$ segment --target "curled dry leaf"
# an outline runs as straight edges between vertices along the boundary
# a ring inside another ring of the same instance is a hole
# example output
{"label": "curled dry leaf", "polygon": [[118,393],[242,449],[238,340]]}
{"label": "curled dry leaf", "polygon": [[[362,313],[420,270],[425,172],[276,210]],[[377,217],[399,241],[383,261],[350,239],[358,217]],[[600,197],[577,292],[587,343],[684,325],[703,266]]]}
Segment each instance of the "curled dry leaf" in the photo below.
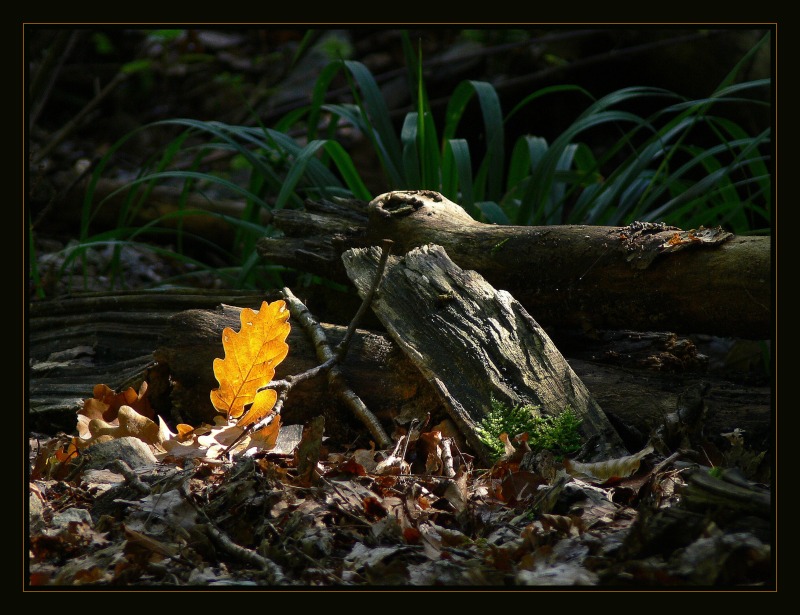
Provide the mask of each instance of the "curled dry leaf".
{"label": "curled dry leaf", "polygon": [[77,448],[85,448],[99,442],[129,436],[135,437],[150,445],[158,445],[161,441],[161,434],[158,426],[155,422],[140,414],[132,407],[124,405],[118,409],[116,420],[110,423],[98,418],[90,419],[86,426],[87,436],[80,436],[72,440]]}
{"label": "curled dry leaf", "polygon": [[[117,393],[105,384],[97,384],[93,390],[93,397],[85,400],[77,416],[77,435],[68,446],[58,451],[56,455],[70,460],[78,451],[97,443],[127,436],[133,436],[152,446],[155,452],[166,452],[169,457],[205,457],[212,459],[241,437],[246,427],[268,417],[278,399],[275,390],[261,389],[274,377],[275,367],[288,355],[289,312],[282,300],[271,303],[263,302],[259,312],[243,309],[240,316],[242,327],[238,334],[227,327],[222,336],[226,359],[214,359],[214,372],[221,386],[211,392],[211,400],[216,409],[224,413],[225,417],[219,416],[215,426],[205,425],[196,428],[185,424],[176,425],[177,433],[172,432],[160,416],[155,423],[156,414],[147,397],[148,383],[143,381],[138,392],[131,388]],[[239,444],[237,450],[255,447],[268,450],[275,447],[280,427],[280,417],[276,415],[273,419]]]}
{"label": "curled dry leaf", "polygon": [[356,463],[363,467],[366,472],[374,472],[375,469],[379,462],[375,460],[376,452],[375,447],[375,443],[371,441],[369,450],[365,449],[359,449],[353,452],[353,458]]}
{"label": "curled dry leaf", "polygon": [[85,416],[91,419],[100,419],[108,423],[115,421],[119,410],[123,405],[133,408],[137,413],[150,419],[155,418],[155,413],[150,404],[147,394],[148,387],[147,382],[143,381],[138,392],[131,387],[119,393],[104,384],[95,385],[92,398],[84,400],[83,408],[78,411],[79,416]]}
{"label": "curled dry leaf", "polygon": [[635,454],[601,462],[585,464],[565,459],[564,464],[566,471],[573,476],[590,482],[601,483],[612,478],[622,478],[630,476],[637,471],[643,458],[654,451],[653,446],[649,445]]}

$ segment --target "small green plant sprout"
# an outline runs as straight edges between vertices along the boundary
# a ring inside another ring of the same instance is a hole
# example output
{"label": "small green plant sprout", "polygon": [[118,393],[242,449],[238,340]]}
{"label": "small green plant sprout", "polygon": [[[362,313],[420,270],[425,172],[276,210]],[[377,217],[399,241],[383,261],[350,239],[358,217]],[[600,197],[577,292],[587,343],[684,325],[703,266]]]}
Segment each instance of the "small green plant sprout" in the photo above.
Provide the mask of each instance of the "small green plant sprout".
{"label": "small green plant sprout", "polygon": [[522,433],[528,433],[528,443],[533,451],[550,450],[559,458],[577,451],[581,448],[581,437],[579,431],[581,420],[569,405],[559,414],[555,416],[541,415],[539,406],[526,404],[512,408],[491,397],[491,409],[477,428],[478,437],[488,447],[492,460],[500,459],[505,451],[500,435],[505,432],[511,439]]}

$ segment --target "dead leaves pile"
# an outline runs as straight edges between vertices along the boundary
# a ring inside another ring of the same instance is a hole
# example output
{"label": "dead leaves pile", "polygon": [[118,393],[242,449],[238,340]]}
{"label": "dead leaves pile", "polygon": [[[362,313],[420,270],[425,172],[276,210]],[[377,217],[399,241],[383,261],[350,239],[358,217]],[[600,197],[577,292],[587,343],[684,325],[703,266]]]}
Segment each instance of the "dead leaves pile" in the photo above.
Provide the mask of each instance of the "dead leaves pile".
{"label": "dead leaves pile", "polygon": [[[92,398],[86,399],[77,416],[77,436],[51,442],[34,466],[33,477],[64,479],[79,466],[81,453],[98,444],[126,437],[135,437],[150,447],[157,460],[174,463],[183,458],[216,459],[232,445],[237,444],[230,452],[239,453],[251,450],[270,450],[277,442],[281,423],[279,414],[272,412],[277,399],[277,391],[265,388],[274,376],[276,366],[287,357],[289,349],[286,340],[290,331],[289,312],[284,301],[263,302],[260,311],[244,308],[240,313],[241,328],[238,333],[226,327],[221,335],[225,359],[215,359],[213,369],[220,386],[210,392],[210,401],[219,414],[212,425],[206,424],[195,427],[184,424],[177,424],[173,433],[163,419],[157,416],[148,399],[148,384],[144,380],[138,392],[131,388],[117,394],[105,384],[95,385]],[[266,418],[272,418],[262,428],[246,434],[246,428]]]}
{"label": "dead leaves pile", "polygon": [[[367,448],[338,453],[327,449],[322,416],[310,422],[296,441],[223,465],[186,457],[183,464],[156,464],[131,473],[122,468],[84,471],[68,482],[42,479],[32,482],[32,507],[37,509],[31,543],[31,583],[40,585],[263,586],[397,587],[418,586],[510,587],[529,586],[689,586],[727,581],[754,583],[764,579],[770,558],[768,542],[749,533],[731,543],[711,516],[680,510],[681,471],[651,465],[650,451],[602,464],[562,463],[546,453],[533,454],[522,437],[511,454],[486,471],[475,470],[472,457],[461,453],[444,424],[396,435],[396,447],[383,451]],[[666,531],[672,538],[655,550],[646,535]],[[453,454],[454,475],[449,475],[446,448]]]}
{"label": "dead leaves pile", "polygon": [[[413,423],[395,434],[396,445],[388,451],[371,447],[335,453],[325,444],[325,421],[321,415],[304,426],[281,426],[274,390],[265,388],[288,351],[289,314],[281,300],[254,311],[242,309],[240,333],[224,329],[225,358],[213,362],[219,385],[209,396],[220,415],[214,425],[177,425],[174,434],[148,403],[147,385],[117,393],[99,384],[78,414],[78,436],[31,443],[29,582],[32,586],[378,586],[685,586],[728,582],[753,584],[768,579],[769,537],[744,532],[734,539],[720,529],[721,519],[680,509],[681,471],[651,464],[652,446],[633,455],[591,464],[555,459],[549,452],[532,453],[524,434],[512,440],[504,433],[506,455],[488,470],[478,471],[449,420],[430,427]],[[131,448],[132,441],[146,450],[136,463],[118,458],[94,466],[90,461],[105,444]],[[237,441],[234,458],[222,455]],[[660,534],[672,531],[666,544]]]}

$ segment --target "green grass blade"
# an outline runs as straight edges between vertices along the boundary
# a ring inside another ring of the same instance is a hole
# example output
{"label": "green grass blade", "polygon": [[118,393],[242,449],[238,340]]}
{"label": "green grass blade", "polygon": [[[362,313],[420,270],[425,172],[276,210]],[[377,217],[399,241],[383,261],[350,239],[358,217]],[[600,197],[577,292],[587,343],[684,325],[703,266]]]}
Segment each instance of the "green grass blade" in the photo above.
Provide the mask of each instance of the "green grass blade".
{"label": "green grass blade", "polygon": [[444,195],[452,201],[461,205],[473,218],[477,218],[480,213],[476,206],[473,192],[472,165],[469,146],[465,139],[451,139],[446,144],[443,168],[453,170],[448,175],[455,178]]}
{"label": "green grass blade", "polygon": [[405,179],[409,186],[415,186],[423,188],[420,173],[420,163],[418,153],[418,132],[419,128],[418,117],[418,113],[414,112],[409,112],[405,118],[401,132],[401,140],[403,152],[402,159]]}
{"label": "green grass blade", "polygon": [[419,161],[421,180],[420,188],[430,189],[440,191],[442,187],[442,156],[438,139],[437,132],[424,83],[422,61],[421,41],[419,41],[420,49],[416,63],[411,65],[416,67],[416,99]]}
{"label": "green grass blade", "polygon": [[772,34],[769,32],[757,42],[757,43],[750,48],[725,77],[717,90],[722,90],[732,84],[740,72],[761,49],[770,42]]}
{"label": "green grass blade", "polygon": [[483,131],[487,145],[487,149],[477,176],[474,191],[477,199],[487,195],[499,200],[502,195],[505,162],[503,118],[499,98],[493,86],[487,82],[475,81],[466,81],[459,84],[448,102],[445,114],[445,125],[442,138],[446,142],[454,138],[459,124],[464,114],[467,105],[474,95],[478,98],[483,120]]}
{"label": "green grass blade", "polygon": [[544,156],[548,148],[547,140],[541,137],[527,135],[519,138],[515,144],[512,154],[507,175],[507,185],[506,189],[507,193],[515,192],[524,179],[528,178]]}
{"label": "green grass blade", "polygon": [[582,94],[589,99],[593,101],[596,99],[590,93],[583,88],[575,85],[557,85],[555,86],[549,86],[536,91],[522,99],[509,113],[505,119],[506,124],[513,117],[534,101],[545,96],[554,94],[574,92]]}
{"label": "green grass blade", "polygon": [[306,172],[306,168],[309,162],[319,149],[324,145],[324,141],[318,140],[314,140],[309,143],[299,151],[289,169],[280,191],[277,197],[273,208],[277,210],[283,208],[289,199],[291,195],[295,193],[295,188],[297,184]]}
{"label": "green grass blade", "polygon": [[366,201],[371,201],[373,196],[364,183],[350,156],[339,142],[331,140],[326,140],[324,148],[341,175],[345,184],[354,198],[360,199]]}
{"label": "green grass blade", "polygon": [[[592,115],[584,113],[569,127],[555,139],[535,169],[528,188],[523,198],[517,217],[516,224],[533,224],[537,221],[552,223],[558,218],[558,204],[550,202],[554,180],[554,175],[560,163],[563,164],[565,153],[573,140],[581,133],[595,127],[608,123],[617,124],[621,122],[633,123],[637,128],[650,126],[648,122],[637,115],[625,111],[602,110],[602,106],[594,105],[595,111]],[[618,99],[617,96],[607,98]]]}
{"label": "green grass blade", "polygon": [[344,64],[359,86],[364,100],[363,111],[368,119],[369,126],[374,127],[374,137],[380,145],[388,160],[395,169],[401,169],[402,152],[401,146],[392,124],[388,108],[381,92],[368,68],[362,63],[355,61],[345,61]]}
{"label": "green grass blade", "polygon": [[424,132],[420,138],[422,153],[422,166],[424,174],[423,181],[423,187],[437,191],[441,191],[442,175],[442,157],[440,153],[440,147],[434,122],[432,113],[426,112],[422,122]]}
{"label": "green grass blade", "polygon": [[[325,106],[325,97],[332,81],[336,75],[343,67],[342,62],[332,62],[324,67],[316,81],[312,92],[308,115],[307,126],[307,140],[311,141],[317,138],[317,132],[321,113]],[[277,126],[276,129],[281,130]]]}

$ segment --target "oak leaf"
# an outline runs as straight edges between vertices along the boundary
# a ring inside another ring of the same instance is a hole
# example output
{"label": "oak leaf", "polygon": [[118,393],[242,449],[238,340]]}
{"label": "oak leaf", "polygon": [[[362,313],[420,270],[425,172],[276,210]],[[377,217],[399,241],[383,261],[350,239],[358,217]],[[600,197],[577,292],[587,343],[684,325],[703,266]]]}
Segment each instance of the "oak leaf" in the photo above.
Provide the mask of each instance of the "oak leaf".
{"label": "oak leaf", "polygon": [[[248,424],[258,421],[271,411],[277,398],[275,391],[258,391],[274,377],[275,367],[288,355],[288,345],[285,341],[291,328],[287,321],[290,315],[284,301],[280,300],[269,304],[265,301],[258,312],[245,307],[240,314],[241,328],[238,333],[227,327],[223,330],[222,339],[225,355],[224,359],[214,359],[213,369],[220,386],[210,392],[211,402],[217,410],[234,419],[242,417],[242,421]],[[249,404],[253,404],[246,413],[245,409]]]}
{"label": "oak leaf", "polygon": [[147,382],[143,381],[138,392],[131,387],[119,393],[104,384],[96,384],[93,390],[93,398],[85,399],[83,407],[77,414],[93,419],[100,419],[109,423],[116,420],[118,412],[121,406],[130,406],[140,414],[150,419],[155,419],[155,413],[150,404],[147,394],[148,387]]}
{"label": "oak leaf", "polygon": [[79,427],[85,427],[85,434],[83,429],[79,429],[79,436],[72,439],[73,445],[77,448],[85,448],[97,443],[127,436],[133,436],[151,445],[158,445],[161,441],[158,425],[150,419],[140,414],[132,407],[124,405],[118,409],[116,419],[110,423],[98,418],[91,419],[86,423],[80,419],[85,417],[79,417],[79,423]]}

